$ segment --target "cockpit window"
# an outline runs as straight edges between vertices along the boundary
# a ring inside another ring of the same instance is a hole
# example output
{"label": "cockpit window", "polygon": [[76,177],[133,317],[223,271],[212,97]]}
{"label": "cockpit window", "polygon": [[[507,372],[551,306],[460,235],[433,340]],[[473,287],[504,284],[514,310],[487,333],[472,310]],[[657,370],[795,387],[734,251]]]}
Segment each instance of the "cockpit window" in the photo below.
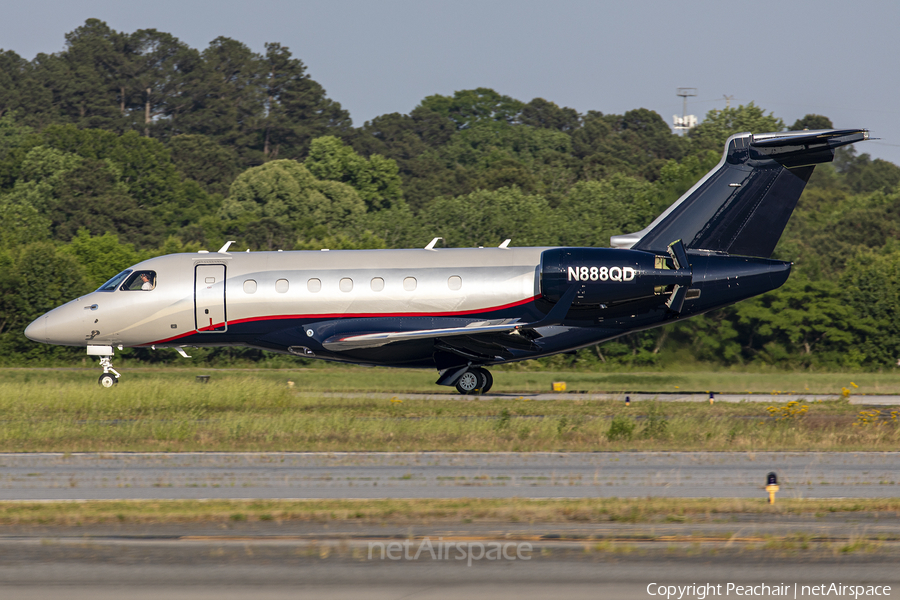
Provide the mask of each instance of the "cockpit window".
{"label": "cockpit window", "polygon": [[156,275],[155,271],[135,271],[132,275],[128,277],[120,289],[127,291],[149,291],[154,289],[156,285]]}
{"label": "cockpit window", "polygon": [[119,285],[128,275],[132,273],[132,270],[128,269],[116,275],[110,279],[100,287],[97,291],[115,291]]}

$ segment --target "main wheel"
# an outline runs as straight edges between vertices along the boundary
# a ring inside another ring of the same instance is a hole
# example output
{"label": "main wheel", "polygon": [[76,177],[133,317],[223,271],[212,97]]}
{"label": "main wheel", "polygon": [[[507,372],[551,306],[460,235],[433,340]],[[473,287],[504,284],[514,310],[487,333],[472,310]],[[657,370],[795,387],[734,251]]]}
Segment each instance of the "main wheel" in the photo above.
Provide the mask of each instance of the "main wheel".
{"label": "main wheel", "polygon": [[118,383],[118,378],[111,374],[106,373],[100,376],[98,381],[101,386],[105,388],[110,388]]}
{"label": "main wheel", "polygon": [[480,389],[481,393],[486,393],[492,388],[493,382],[493,378],[491,374],[487,369],[481,368],[476,368],[482,378]]}
{"label": "main wheel", "polygon": [[459,379],[456,384],[456,387],[459,393],[466,395],[475,393],[480,387],[483,381],[483,378],[477,370],[473,369],[471,370],[467,370]]}

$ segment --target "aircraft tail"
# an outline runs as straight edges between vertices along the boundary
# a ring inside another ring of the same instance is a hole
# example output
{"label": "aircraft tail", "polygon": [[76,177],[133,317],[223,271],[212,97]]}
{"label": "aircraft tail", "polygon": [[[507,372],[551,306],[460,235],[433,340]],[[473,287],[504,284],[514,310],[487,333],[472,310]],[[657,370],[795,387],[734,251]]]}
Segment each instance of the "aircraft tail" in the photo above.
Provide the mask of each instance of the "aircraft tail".
{"label": "aircraft tail", "polygon": [[803,190],[817,164],[833,161],[835,148],[868,139],[868,131],[863,129],[823,130],[756,134],[742,133],[731,136],[726,143],[722,161],[641,232],[611,237],[612,247],[665,253],[672,242],[681,239],[687,249],[702,249],[733,254],[766,258],[770,257]]}

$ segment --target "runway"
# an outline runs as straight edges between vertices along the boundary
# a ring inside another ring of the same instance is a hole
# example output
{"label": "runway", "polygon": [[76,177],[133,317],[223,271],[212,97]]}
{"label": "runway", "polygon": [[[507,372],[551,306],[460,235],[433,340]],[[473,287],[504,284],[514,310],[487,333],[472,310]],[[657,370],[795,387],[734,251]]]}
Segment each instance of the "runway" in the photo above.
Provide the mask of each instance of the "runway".
{"label": "runway", "polygon": [[[658,594],[660,586],[713,585],[725,592],[727,585],[782,586],[793,594],[795,585],[880,585],[881,597],[894,597],[900,588],[898,526],[895,519],[884,519],[867,513],[791,519],[772,528],[771,515],[757,515],[750,522],[665,524],[581,523],[558,524],[476,524],[400,525],[388,523],[308,523],[166,524],[151,526],[96,525],[72,528],[5,528],[0,540],[0,588],[4,598],[187,598],[196,599],[281,598],[468,599],[615,598],[619,600],[649,598],[648,588]],[[512,545],[505,559],[460,560],[456,552],[448,558],[435,558],[427,551],[414,556],[425,540],[470,544],[480,556],[477,544],[489,545],[493,539]],[[409,543],[410,550],[391,559],[369,546],[384,543]],[[790,540],[807,540],[803,548]],[[788,535],[776,542],[770,535]],[[861,550],[845,550],[852,543]]]}
{"label": "runway", "polygon": [[320,498],[453,498],[710,497],[761,497],[767,472],[776,471],[781,487],[780,498],[875,498],[900,496],[900,453],[734,453],[712,452],[542,453],[462,453],[361,453],[60,453],[0,454],[0,500]]}

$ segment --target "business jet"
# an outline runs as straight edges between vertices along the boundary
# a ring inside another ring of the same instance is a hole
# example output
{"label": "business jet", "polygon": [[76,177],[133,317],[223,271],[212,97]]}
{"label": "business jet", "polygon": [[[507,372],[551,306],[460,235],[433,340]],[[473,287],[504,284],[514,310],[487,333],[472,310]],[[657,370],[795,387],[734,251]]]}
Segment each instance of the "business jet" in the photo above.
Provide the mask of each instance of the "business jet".
{"label": "business jet", "polygon": [[215,252],[183,253],[148,259],[118,274],[95,291],[44,314],[29,325],[24,334],[36,342],[84,347],[101,361],[100,385],[112,388],[121,376],[111,365],[115,347],[173,348],[187,358],[186,347],[243,346],[331,361],[380,366],[437,369],[437,385],[454,386],[463,394],[488,392],[493,382],[488,366],[571,351],[710,311],[780,287],[788,278],[792,263],[769,259],[816,164],[832,161],[836,148],[868,139],[867,129],[734,134],[727,141],[721,162],[641,232],[611,237],[611,247],[510,247],[510,239],[492,248],[437,248],[436,239],[421,249],[329,251],[229,252],[231,241]]}

